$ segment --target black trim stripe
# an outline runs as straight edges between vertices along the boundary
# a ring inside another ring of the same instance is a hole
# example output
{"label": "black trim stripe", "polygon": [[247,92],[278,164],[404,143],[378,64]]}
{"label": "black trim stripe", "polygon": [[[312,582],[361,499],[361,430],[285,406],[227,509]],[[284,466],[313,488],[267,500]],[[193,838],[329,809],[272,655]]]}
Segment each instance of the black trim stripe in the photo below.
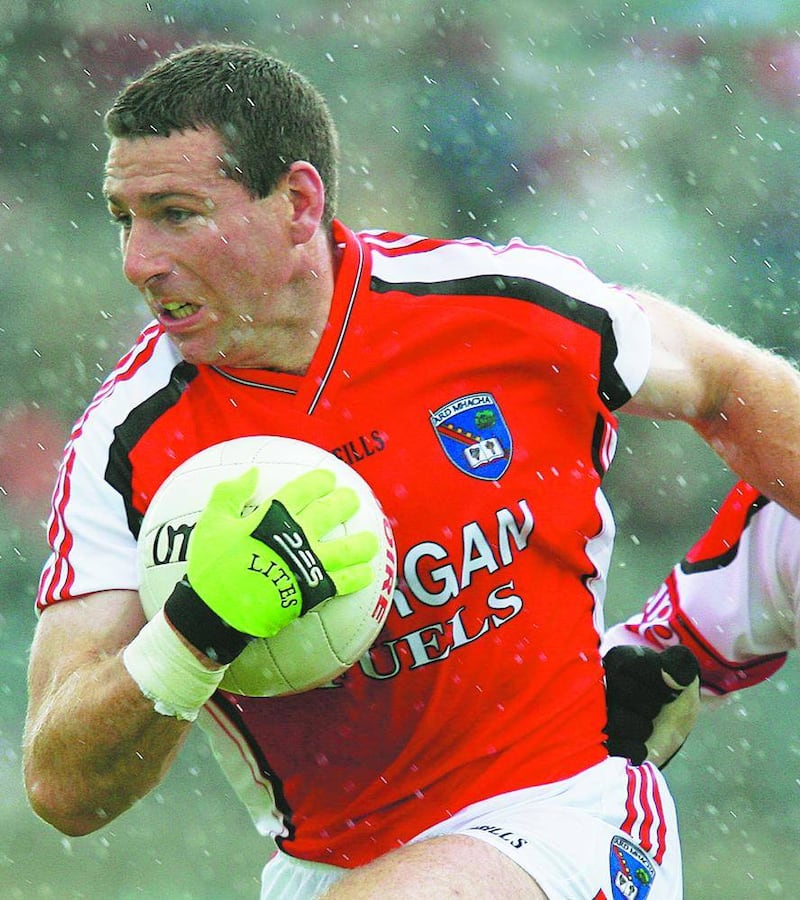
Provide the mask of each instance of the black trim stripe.
{"label": "black trim stripe", "polygon": [[[681,571],[687,574],[699,573],[716,570],[727,566],[732,563],[738,553],[740,541],[736,541],[727,551],[715,557],[691,562],[684,558],[680,564]],[[746,515],[742,532],[746,529],[754,514],[771,502],[769,498],[761,495],[751,503]]]}
{"label": "black trim stripe", "polygon": [[611,318],[605,309],[570,296],[550,286],[532,279],[502,275],[481,275],[435,282],[414,282],[394,283],[372,276],[371,289],[378,294],[396,291],[417,296],[442,296],[447,295],[501,297],[525,301],[567,319],[600,335],[601,341],[600,375],[598,393],[606,407],[613,411],[628,401],[631,395],[614,366],[618,351]]}
{"label": "black trim stripe", "polygon": [[595,425],[593,430],[591,448],[591,457],[596,471],[602,479],[607,472],[607,468],[603,462],[602,452],[606,429],[606,424],[601,414],[596,415]]}
{"label": "black trim stripe", "polygon": [[296,389],[262,383],[234,375],[216,366],[209,367],[217,374],[229,381],[244,386],[256,388],[294,396],[299,392]]}
{"label": "black trim stripe", "polygon": [[129,413],[124,422],[114,428],[114,438],[109,449],[109,458],[105,472],[105,481],[120,494],[124,502],[129,529],[134,537],[138,538],[143,516],[134,508],[132,501],[132,468],[130,454],[146,432],[168,409],[176,405],[185,390],[198,373],[197,367],[185,362],[180,362],[174,368],[166,386],[149,397]]}

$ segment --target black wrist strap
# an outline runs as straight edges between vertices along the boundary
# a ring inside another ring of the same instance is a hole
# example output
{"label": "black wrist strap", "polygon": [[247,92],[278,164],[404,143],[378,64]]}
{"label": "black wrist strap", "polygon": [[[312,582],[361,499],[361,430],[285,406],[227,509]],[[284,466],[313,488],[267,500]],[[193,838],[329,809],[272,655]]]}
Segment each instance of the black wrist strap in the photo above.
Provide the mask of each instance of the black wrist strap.
{"label": "black wrist strap", "polygon": [[164,613],[172,625],[186,640],[212,660],[222,665],[227,665],[237,658],[253,638],[229,625],[203,601],[185,578],[178,582],[164,605]]}
{"label": "black wrist strap", "polygon": [[336,588],[332,578],[328,574],[318,556],[312,548],[305,532],[280,501],[273,499],[261,520],[251,533],[252,537],[260,541],[279,555],[294,575],[300,590],[302,601],[301,616],[323,601],[335,596]]}

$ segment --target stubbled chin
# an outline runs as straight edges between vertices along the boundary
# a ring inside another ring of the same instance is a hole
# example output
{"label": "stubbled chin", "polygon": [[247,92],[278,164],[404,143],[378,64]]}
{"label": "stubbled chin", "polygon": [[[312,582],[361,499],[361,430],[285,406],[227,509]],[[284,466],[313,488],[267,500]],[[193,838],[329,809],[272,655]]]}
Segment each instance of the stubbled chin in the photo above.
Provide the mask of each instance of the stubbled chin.
{"label": "stubbled chin", "polygon": [[220,355],[218,351],[210,349],[199,340],[188,335],[173,334],[169,333],[169,337],[185,361],[194,365],[209,365],[220,364],[224,363],[224,357]]}
{"label": "stubbled chin", "polygon": [[269,362],[264,360],[264,353],[261,344],[240,339],[245,336],[238,332],[224,334],[225,342],[221,343],[219,334],[214,335],[219,339],[211,345],[211,329],[204,329],[191,332],[166,332],[184,360],[192,365],[214,365],[234,368],[269,367]]}

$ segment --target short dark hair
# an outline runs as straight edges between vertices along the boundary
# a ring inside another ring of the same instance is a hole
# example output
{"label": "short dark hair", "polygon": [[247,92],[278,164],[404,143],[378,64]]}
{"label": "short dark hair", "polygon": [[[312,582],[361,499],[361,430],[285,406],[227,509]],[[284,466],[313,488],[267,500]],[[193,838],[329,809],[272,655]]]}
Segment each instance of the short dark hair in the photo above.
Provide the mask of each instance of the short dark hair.
{"label": "short dark hair", "polygon": [[300,159],[311,163],[318,170],[326,190],[325,225],[329,225],[335,214],[338,189],[338,135],[325,99],[312,83],[286,63],[252,47],[224,43],[202,43],[161,60],[122,90],[105,116],[105,128],[111,138],[168,137],[171,132],[210,127],[218,132],[227,150],[224,164],[229,176],[243,184],[254,197],[267,197],[292,163]]}

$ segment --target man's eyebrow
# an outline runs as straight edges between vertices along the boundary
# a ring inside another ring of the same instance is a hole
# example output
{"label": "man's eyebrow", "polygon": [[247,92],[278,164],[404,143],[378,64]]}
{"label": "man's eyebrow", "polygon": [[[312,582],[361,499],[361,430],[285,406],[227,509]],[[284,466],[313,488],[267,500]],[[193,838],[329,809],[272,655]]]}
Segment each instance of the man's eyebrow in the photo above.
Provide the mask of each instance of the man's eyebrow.
{"label": "man's eyebrow", "polygon": [[[188,200],[196,200],[201,199],[197,194],[188,192],[172,191],[163,191],[143,195],[140,199],[145,205],[159,203],[165,200],[179,199]],[[107,193],[104,189],[103,193],[106,200],[110,205],[119,206],[127,205],[116,195],[112,193]]]}

